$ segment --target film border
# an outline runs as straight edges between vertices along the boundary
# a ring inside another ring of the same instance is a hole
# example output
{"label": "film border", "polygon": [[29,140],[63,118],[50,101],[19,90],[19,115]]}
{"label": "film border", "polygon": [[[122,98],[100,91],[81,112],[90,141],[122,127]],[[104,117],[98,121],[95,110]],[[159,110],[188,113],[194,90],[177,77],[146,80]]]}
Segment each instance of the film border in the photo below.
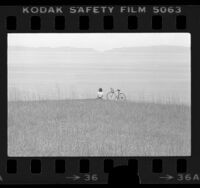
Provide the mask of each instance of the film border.
{"label": "film border", "polygon": [[[187,32],[191,33],[192,39],[192,122],[192,156],[190,157],[140,157],[40,157],[27,157],[23,158],[17,157],[7,157],[7,70],[7,33],[34,33],[57,32],[54,27],[54,15],[39,15],[41,22],[41,28],[34,30],[31,29],[31,24],[30,20],[33,15],[22,15],[21,10],[22,6],[12,6],[10,7],[0,7],[0,54],[1,59],[0,70],[0,85],[1,83],[0,98],[1,114],[0,119],[1,123],[0,130],[0,184],[23,183],[86,183],[86,181],[81,178],[89,173],[90,177],[95,174],[99,175],[98,181],[91,181],[87,183],[106,183],[108,179],[108,172],[114,167],[120,165],[138,166],[138,170],[142,183],[200,183],[196,179],[194,180],[196,174],[200,174],[199,158],[200,154],[198,143],[199,143],[199,132],[200,118],[198,110],[200,103],[199,95],[200,96],[198,79],[199,81],[198,64],[199,57],[198,48],[200,41],[199,32],[200,34],[200,27],[197,26],[200,22],[200,16],[199,14],[200,6],[181,6],[184,12],[180,15],[186,16],[187,20],[187,27],[178,31],[175,25],[176,14],[172,15],[162,15],[163,20],[163,27],[156,32]],[[91,25],[88,30],[80,30],[79,25],[79,15],[72,15],[64,14],[71,20],[67,26],[59,32],[74,32],[78,33],[87,32],[147,32],[155,32],[152,26],[151,18],[155,14],[149,13],[143,15],[135,14],[140,21],[138,28],[134,30],[129,30],[127,26],[127,18],[128,14],[124,15],[113,13],[114,27],[110,30],[105,30],[103,26],[103,17],[106,15],[98,14],[92,22],[94,15],[88,15]],[[7,30],[6,22],[7,16],[12,16],[16,17],[16,28]],[[61,172],[65,171],[67,173],[55,174],[55,163],[64,164],[66,168]],[[34,169],[32,174],[30,170],[31,163],[34,166],[42,167]],[[154,166],[156,170],[152,173],[153,164],[159,167]],[[104,168],[104,162],[106,165]],[[16,166],[16,169],[12,169]]]}

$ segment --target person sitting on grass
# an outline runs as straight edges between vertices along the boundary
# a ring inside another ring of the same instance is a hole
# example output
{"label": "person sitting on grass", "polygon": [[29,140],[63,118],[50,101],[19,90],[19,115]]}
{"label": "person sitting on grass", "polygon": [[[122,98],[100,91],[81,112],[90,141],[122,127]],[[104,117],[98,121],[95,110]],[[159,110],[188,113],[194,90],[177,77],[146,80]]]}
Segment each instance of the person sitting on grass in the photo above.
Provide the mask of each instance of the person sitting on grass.
{"label": "person sitting on grass", "polygon": [[102,88],[99,88],[98,92],[97,93],[97,99],[103,99],[103,92]]}

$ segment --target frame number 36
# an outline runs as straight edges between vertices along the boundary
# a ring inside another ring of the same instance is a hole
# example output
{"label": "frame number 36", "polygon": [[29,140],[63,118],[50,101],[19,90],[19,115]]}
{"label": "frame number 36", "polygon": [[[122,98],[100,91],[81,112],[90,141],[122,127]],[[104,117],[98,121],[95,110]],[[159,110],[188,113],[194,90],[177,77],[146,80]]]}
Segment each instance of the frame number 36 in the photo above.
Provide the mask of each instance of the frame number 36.
{"label": "frame number 36", "polygon": [[84,181],[88,181],[87,182],[91,181],[95,182],[93,181],[98,181],[98,175],[96,174],[85,174],[84,177]]}

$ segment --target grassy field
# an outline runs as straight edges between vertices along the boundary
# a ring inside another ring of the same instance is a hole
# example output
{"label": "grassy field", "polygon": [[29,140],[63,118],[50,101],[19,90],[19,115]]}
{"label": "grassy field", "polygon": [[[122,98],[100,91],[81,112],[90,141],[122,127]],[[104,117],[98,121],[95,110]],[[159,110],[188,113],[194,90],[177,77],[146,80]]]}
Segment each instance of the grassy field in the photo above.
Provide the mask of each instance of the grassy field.
{"label": "grassy field", "polygon": [[190,107],[184,105],[172,104],[165,104],[126,102],[121,102],[90,99],[86,100],[66,100],[10,102],[8,104],[8,155],[11,156],[185,156],[190,155],[190,143],[191,139],[190,132]]}

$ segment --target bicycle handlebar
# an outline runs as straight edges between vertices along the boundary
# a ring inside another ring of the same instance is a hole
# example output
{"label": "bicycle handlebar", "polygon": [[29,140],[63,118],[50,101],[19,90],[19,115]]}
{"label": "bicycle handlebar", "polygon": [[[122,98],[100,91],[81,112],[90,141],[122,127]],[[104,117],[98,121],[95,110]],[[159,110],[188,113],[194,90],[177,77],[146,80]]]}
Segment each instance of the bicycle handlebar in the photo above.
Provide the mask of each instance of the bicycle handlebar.
{"label": "bicycle handlebar", "polygon": [[[116,91],[112,88],[110,88],[111,92],[115,92]],[[115,90],[118,91],[120,91],[120,89]]]}

